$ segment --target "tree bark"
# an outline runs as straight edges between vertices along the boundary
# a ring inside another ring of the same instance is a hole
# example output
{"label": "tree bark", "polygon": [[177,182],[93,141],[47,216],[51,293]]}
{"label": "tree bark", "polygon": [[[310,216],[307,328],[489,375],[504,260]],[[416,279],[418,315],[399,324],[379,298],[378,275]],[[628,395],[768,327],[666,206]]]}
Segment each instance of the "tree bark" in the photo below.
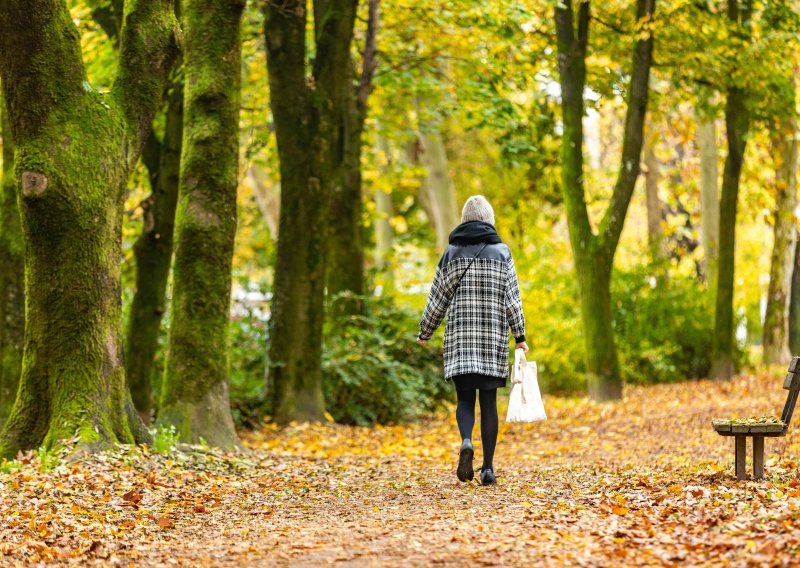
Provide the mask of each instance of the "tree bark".
{"label": "tree bark", "polygon": [[158,424],[175,426],[181,440],[191,443],[203,441],[215,447],[233,448],[239,445],[230,411],[229,398],[229,327],[232,263],[237,220],[236,199],[238,176],[238,138],[241,74],[241,18],[245,2],[241,0],[188,0],[183,7],[185,38],[185,113],[183,129],[179,203],[176,221],[176,243],[173,294],[166,369],[158,415]]}
{"label": "tree bark", "polygon": [[77,436],[82,447],[97,448],[116,442],[128,443],[148,440],[149,436],[133,406],[127,386],[122,357],[120,288],[121,228],[126,181],[139,156],[161,97],[166,77],[177,53],[177,24],[172,3],[149,0],[126,1],[120,45],[120,70],[110,95],[96,94],[87,81],[80,50],[79,35],[63,0],[7,0],[0,5],[0,72],[12,133],[17,148],[15,168],[17,174],[25,252],[26,325],[23,370],[16,403],[0,437],[0,456],[13,456],[18,450],[56,444],[61,439]]}
{"label": "tree bark", "polygon": [[[329,224],[330,235],[329,240],[327,279],[328,294],[334,298],[334,312],[343,317],[363,313],[364,275],[363,208],[361,162],[364,126],[367,115],[367,101],[372,88],[372,78],[376,64],[376,47],[379,0],[369,0],[369,11],[362,68],[357,77],[357,88],[346,88],[344,109],[341,119],[342,126],[343,160],[333,188]],[[355,67],[351,61],[347,67]]]}
{"label": "tree bark", "polygon": [[253,188],[257,204],[266,223],[270,235],[273,240],[277,240],[280,214],[280,184],[270,179],[266,172],[256,165],[251,165],[247,171],[247,176]]}
{"label": "tree bark", "polygon": [[442,251],[448,246],[450,232],[460,223],[460,219],[455,188],[449,173],[449,165],[446,148],[440,130],[427,131],[420,128],[414,146],[414,162],[422,166],[426,172],[419,189],[420,201],[435,231],[437,250]]}
{"label": "tree bark", "polygon": [[705,267],[708,291],[710,299],[709,306],[715,306],[718,265],[719,221],[720,207],[718,185],[718,154],[715,119],[698,116],[697,131],[697,141],[700,163],[701,218],[702,230],[702,241],[705,258]]}
{"label": "tree bark", "polygon": [[142,204],[143,214],[142,231],[134,246],[134,255],[136,262],[136,289],[130,310],[126,344],[126,370],[135,406],[146,423],[150,422],[154,410],[152,388],[155,361],[163,316],[167,307],[166,293],[172,257],[175,216],[179,183],[183,121],[183,79],[173,81],[167,97],[166,123],[163,138],[160,142],[152,132],[143,151],[143,159],[148,170],[151,190],[151,194]]}
{"label": "tree bark", "polygon": [[[736,219],[739,185],[750,119],[746,103],[746,93],[741,87],[733,86],[728,89],[725,114],[728,149],[723,175],[720,202],[720,225],[718,275],[717,290],[715,301],[715,325],[712,345],[713,347],[711,377],[719,379],[731,379],[735,371],[734,356],[734,312],[733,305]],[[739,0],[729,0],[728,9],[728,18],[735,22],[740,20]],[[749,19],[750,7],[749,0],[745,0],[742,12],[742,21]]]}
{"label": "tree bark", "polygon": [[[382,294],[391,294],[394,289],[394,278],[391,260],[394,243],[394,232],[391,222],[394,215],[392,195],[379,187],[375,191],[374,197],[376,210],[376,216],[374,221],[375,231],[375,264],[380,274],[378,280],[382,288]],[[387,177],[390,175],[391,151],[388,140],[385,136],[378,135],[376,143],[378,152],[384,156],[385,162],[381,161],[379,168],[383,175]]]}
{"label": "tree bark", "polygon": [[781,127],[776,128],[778,135],[773,142],[773,153],[775,157],[777,178],[777,186],[776,205],[774,215],[774,238],[765,319],[763,327],[763,360],[765,364],[788,364],[791,359],[791,352],[789,348],[789,306],[797,236],[795,212],[797,201],[797,177],[798,145],[796,137],[797,127],[795,119],[788,119]]}
{"label": "tree bark", "polygon": [[[586,59],[590,16],[589,2],[580,2],[577,9],[577,30],[575,26],[572,1],[566,0],[557,6],[555,12],[562,105],[563,135],[561,147],[562,187],[566,207],[569,232],[579,284],[586,351],[587,384],[590,397],[599,401],[619,399],[622,395],[622,384],[613,333],[610,288],[613,260],[640,167],[653,45],[652,32],[638,33],[634,48],[620,168],[610,203],[601,221],[597,234],[593,233],[587,211],[583,181],[583,134],[582,121],[584,110],[583,96],[586,80]],[[652,19],[655,7],[654,0],[637,0],[637,23],[646,25]]]}
{"label": "tree bark", "polygon": [[792,274],[790,294],[789,323],[788,322],[789,343],[790,349],[793,354],[800,353],[800,246],[796,246],[793,270]]}
{"label": "tree bark", "polygon": [[3,99],[0,96],[0,133],[2,137],[2,179],[0,187],[0,429],[7,420],[15,400],[21,371],[25,316],[24,311],[24,272],[23,243],[14,172],[14,148]]}
{"label": "tree bark", "polygon": [[656,262],[664,258],[666,252],[664,248],[664,238],[662,226],[663,215],[661,202],[658,193],[658,185],[660,173],[660,165],[655,152],[655,147],[657,143],[655,133],[651,133],[647,138],[647,142],[644,151],[644,162],[645,168],[644,175],[648,233],[648,244],[652,261]]}
{"label": "tree bark", "polygon": [[275,420],[284,423],[294,420],[320,420],[324,413],[321,366],[321,353],[327,243],[331,188],[335,180],[335,165],[342,160],[343,145],[340,134],[339,110],[345,102],[346,89],[350,88],[350,52],[357,1],[329,2],[317,0],[313,3],[316,50],[310,78],[306,73],[306,3],[299,0],[265,3],[265,29],[268,73],[280,164],[281,186],[281,212],[270,323],[270,343],[267,379]]}

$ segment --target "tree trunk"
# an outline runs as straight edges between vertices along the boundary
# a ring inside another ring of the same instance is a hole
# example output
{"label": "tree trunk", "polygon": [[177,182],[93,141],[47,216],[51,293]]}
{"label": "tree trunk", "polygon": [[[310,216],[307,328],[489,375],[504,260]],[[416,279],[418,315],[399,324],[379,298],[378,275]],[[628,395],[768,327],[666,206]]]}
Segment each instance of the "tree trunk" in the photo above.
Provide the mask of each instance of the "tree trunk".
{"label": "tree trunk", "polygon": [[794,354],[800,353],[800,246],[796,246],[794,262],[794,266],[792,272],[790,298],[789,321],[788,325],[789,341],[790,350]]}
{"label": "tree trunk", "polygon": [[776,204],[774,216],[774,237],[765,320],[763,327],[763,360],[765,364],[788,364],[791,359],[791,352],[789,348],[789,304],[797,236],[795,210],[797,199],[797,175],[798,145],[796,137],[796,120],[790,118],[778,131],[777,139],[773,141],[773,151],[776,159],[777,187]]}
{"label": "tree trunk", "polygon": [[344,147],[343,163],[339,166],[338,181],[333,184],[329,223],[327,282],[328,293],[334,300],[333,311],[339,315],[353,315],[363,312],[363,303],[360,298],[364,291],[364,254],[362,212],[362,193],[361,158],[363,126],[366,115],[366,107],[360,109],[355,94],[348,88],[344,115],[341,120],[344,126],[342,135]]}
{"label": "tree trunk", "polygon": [[[613,259],[639,172],[648,94],[649,73],[652,62],[653,39],[650,33],[638,35],[633,50],[633,59],[620,168],[610,203],[601,221],[597,235],[593,234],[586,206],[583,182],[583,98],[586,74],[585,60],[587,51],[590,16],[588,2],[579,2],[576,29],[571,0],[565,0],[555,9],[563,127],[563,136],[561,146],[562,182],[571,246],[580,287],[582,315],[586,353],[588,391],[592,398],[599,401],[619,399],[622,395],[622,386],[613,333],[610,287]],[[637,22],[650,20],[654,12],[654,0],[637,0]]]}
{"label": "tree trunk", "polygon": [[[381,286],[381,293],[384,295],[393,293],[394,287],[394,278],[391,260],[394,243],[394,232],[391,222],[394,215],[392,195],[377,186],[374,197],[376,209],[376,216],[374,220],[375,232],[375,265],[379,272],[378,282]],[[379,155],[383,154],[383,158],[379,165],[379,169],[386,178],[390,177],[391,152],[388,140],[385,136],[378,135],[376,144]]]}
{"label": "tree trunk", "polygon": [[709,306],[715,306],[716,287],[717,283],[718,262],[719,222],[720,207],[718,185],[718,154],[715,119],[698,117],[697,134],[697,141],[700,163],[701,220],[702,228],[702,241],[704,252],[707,287],[710,299]]}
{"label": "tree trunk", "polygon": [[6,421],[11,411],[17,392],[21,370],[25,315],[24,310],[24,266],[22,234],[14,173],[14,148],[3,99],[0,96],[0,133],[2,137],[2,156],[3,164],[0,191],[0,429]]}
{"label": "tree trunk", "polygon": [[236,199],[238,176],[238,137],[241,73],[241,20],[244,0],[188,0],[184,5],[185,112],[181,163],[179,204],[176,222],[176,244],[173,293],[166,371],[161,391],[158,424],[174,425],[183,441],[196,444],[202,440],[215,447],[232,448],[239,445],[230,411],[229,396],[229,327],[232,263],[237,220]]}
{"label": "tree trunk", "polygon": [[251,165],[247,171],[247,176],[253,188],[257,204],[262,215],[266,223],[270,236],[273,240],[277,240],[278,236],[278,231],[280,211],[280,184],[271,180],[264,170],[256,165]]}
{"label": "tree trunk", "polygon": [[338,183],[334,183],[330,219],[330,230],[327,277],[328,292],[335,300],[334,310],[341,315],[355,315],[363,312],[363,303],[360,298],[364,293],[364,260],[361,156],[363,147],[363,134],[367,111],[367,101],[372,88],[372,78],[376,65],[376,47],[379,0],[369,0],[369,13],[361,74],[357,77],[358,85],[355,89],[345,88],[345,102],[341,120],[343,126],[342,141],[344,145],[343,160],[338,178]]}
{"label": "tree trunk", "polygon": [[662,226],[662,207],[658,193],[658,185],[660,173],[660,165],[655,152],[655,147],[657,143],[655,133],[651,133],[647,138],[647,142],[644,149],[644,164],[645,168],[644,175],[648,233],[648,243],[652,261],[656,262],[665,256],[663,231]]}
{"label": "tree trunk", "polygon": [[[733,305],[736,219],[739,184],[749,126],[749,112],[746,105],[744,89],[731,86],[728,90],[725,112],[728,153],[724,166],[720,203],[720,210],[718,278],[715,308],[715,322],[711,373],[711,377],[719,379],[730,379],[735,372],[734,357],[734,310]],[[739,22],[739,11],[738,0],[729,0],[728,17],[735,22]],[[749,19],[749,0],[745,0],[744,20]]]}
{"label": "tree trunk", "polygon": [[76,436],[82,447],[97,448],[116,442],[128,443],[146,441],[149,436],[134,407],[127,386],[122,357],[120,289],[121,227],[126,181],[139,156],[161,96],[166,76],[177,54],[176,25],[172,3],[143,0],[126,1],[118,75],[111,93],[103,96],[90,89],[81,58],[79,34],[64,3],[56,0],[7,0],[0,5],[0,70],[13,138],[17,146],[16,162],[25,252],[26,329],[23,368],[18,397],[0,438],[0,456],[13,456],[18,450],[56,444],[59,440]]}
{"label": "tree trunk", "polygon": [[279,153],[281,182],[281,213],[270,323],[270,344],[267,377],[275,421],[284,423],[294,420],[318,420],[323,418],[324,408],[321,367],[321,352],[327,242],[331,186],[334,182],[335,164],[343,160],[337,109],[344,104],[345,90],[350,88],[349,60],[356,6],[355,0],[332,2],[318,0],[313,2],[316,46],[311,78],[306,75],[306,3],[299,0],[287,0],[283,3],[271,2],[265,4],[265,30],[271,102]]}
{"label": "tree trunk", "polygon": [[136,290],[131,307],[127,333],[126,350],[126,370],[135,406],[146,423],[152,419],[153,409],[152,380],[161,327],[162,317],[166,311],[166,291],[172,257],[175,212],[178,196],[183,120],[183,85],[181,80],[173,82],[168,96],[165,129],[163,139],[160,143],[152,132],[144,149],[144,161],[149,173],[151,194],[142,204],[143,212],[142,232],[133,248],[136,262]]}
{"label": "tree trunk", "polygon": [[449,173],[449,164],[445,145],[440,131],[425,132],[420,130],[415,147],[416,151],[415,162],[420,164],[426,172],[421,184],[420,191],[424,196],[421,202],[435,230],[437,250],[442,251],[448,246],[449,234],[460,222],[460,217],[454,185]]}

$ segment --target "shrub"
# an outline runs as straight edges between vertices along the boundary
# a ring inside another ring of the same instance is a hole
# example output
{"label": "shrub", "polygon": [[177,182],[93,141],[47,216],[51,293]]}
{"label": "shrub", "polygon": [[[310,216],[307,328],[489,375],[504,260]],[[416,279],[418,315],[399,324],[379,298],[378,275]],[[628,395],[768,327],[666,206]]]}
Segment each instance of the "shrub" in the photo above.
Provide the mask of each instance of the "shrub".
{"label": "shrub", "polygon": [[367,425],[374,423],[392,423],[408,421],[435,410],[450,396],[451,387],[442,377],[442,363],[438,344],[422,349],[415,341],[419,313],[399,308],[388,299],[368,299],[365,304],[365,315],[329,322],[323,354],[323,375],[327,409],[336,421],[345,424]]}

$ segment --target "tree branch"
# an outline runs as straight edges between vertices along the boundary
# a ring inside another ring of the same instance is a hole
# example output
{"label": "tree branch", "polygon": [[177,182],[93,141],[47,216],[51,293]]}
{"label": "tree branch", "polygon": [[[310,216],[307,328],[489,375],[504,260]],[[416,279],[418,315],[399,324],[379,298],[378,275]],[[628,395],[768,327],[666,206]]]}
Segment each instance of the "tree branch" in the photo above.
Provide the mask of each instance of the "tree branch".
{"label": "tree branch", "polygon": [[649,76],[652,63],[653,41],[651,25],[655,8],[655,0],[637,0],[637,26],[647,33],[645,37],[640,36],[635,42],[624,133],[621,164],[611,201],[600,224],[599,233],[602,248],[612,258],[617,246],[633,191],[640,171],[640,161],[644,135],[644,126],[649,90]]}
{"label": "tree branch", "polygon": [[92,12],[92,18],[97,23],[112,42],[116,48],[118,47],[120,31],[122,24],[122,16],[124,8],[122,0],[101,0],[97,1],[88,2],[90,8]]}
{"label": "tree branch", "polygon": [[161,103],[166,80],[179,51],[181,36],[176,17],[173,0],[127,0],[124,5],[123,22],[120,34],[120,69],[112,90],[127,120],[131,150],[128,155],[136,159],[150,131],[153,117]]}
{"label": "tree branch", "polygon": [[369,5],[366,36],[363,57],[362,70],[356,94],[360,112],[366,109],[368,96],[372,90],[372,81],[374,73],[377,67],[377,38],[379,15],[379,6],[380,0],[369,0]]}

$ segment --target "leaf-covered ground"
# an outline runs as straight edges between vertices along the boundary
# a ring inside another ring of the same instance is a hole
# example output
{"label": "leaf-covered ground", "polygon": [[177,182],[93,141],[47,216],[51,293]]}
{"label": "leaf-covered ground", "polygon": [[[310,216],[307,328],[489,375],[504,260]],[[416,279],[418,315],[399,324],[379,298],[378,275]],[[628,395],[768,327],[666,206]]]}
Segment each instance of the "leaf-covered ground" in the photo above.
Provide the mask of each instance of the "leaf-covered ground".
{"label": "leaf-covered ground", "polygon": [[130,449],[57,465],[42,473],[41,458],[27,455],[24,464],[0,475],[0,564],[46,563],[217,566],[262,565],[428,566],[476,564],[490,566],[572,565],[593,566],[646,565],[706,565],[759,566],[800,565],[800,435],[767,440],[766,480],[736,482],[733,476],[733,440],[717,436],[710,427],[711,418],[751,417],[779,413],[785,396],[780,376],[742,377],[726,385],[709,381],[627,389],[623,403],[602,406],[578,399],[545,398],[550,421],[533,425],[502,424],[496,461],[498,487],[458,483],[454,474],[458,440],[453,418],[447,415],[420,424],[369,429],[327,425],[299,425],[280,430],[272,427],[244,436],[251,452],[233,457],[202,450],[166,455]]}

